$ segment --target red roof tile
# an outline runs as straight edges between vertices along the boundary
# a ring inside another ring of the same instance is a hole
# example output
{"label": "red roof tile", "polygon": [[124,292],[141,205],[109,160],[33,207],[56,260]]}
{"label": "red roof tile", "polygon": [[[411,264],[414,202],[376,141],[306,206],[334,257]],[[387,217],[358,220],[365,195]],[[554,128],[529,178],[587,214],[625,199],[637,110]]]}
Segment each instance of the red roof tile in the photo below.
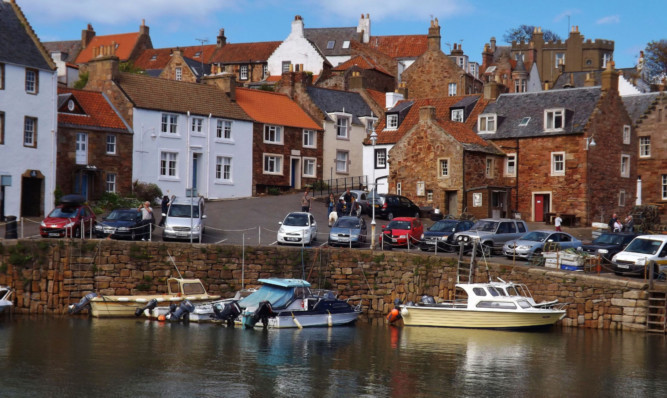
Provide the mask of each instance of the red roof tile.
{"label": "red roof tile", "polygon": [[119,59],[121,61],[127,61],[129,58],[141,34],[138,32],[131,33],[119,34],[93,37],[87,47],[81,50],[75,62],[80,64],[89,62],[93,57],[95,48],[110,46],[115,43],[116,47],[115,54]]}
{"label": "red roof tile", "polygon": [[391,76],[391,74],[371,59],[360,55],[358,55],[343,63],[339,65],[332,70],[337,71],[344,71],[348,69],[353,66],[357,66],[360,68],[370,70],[374,69],[378,71]]}
{"label": "red roof tile", "polygon": [[206,64],[210,63],[210,59],[217,47],[216,45],[207,45],[203,46],[203,57],[202,56],[202,46],[194,45],[196,46],[177,47],[154,49],[147,49],[141,52],[141,53],[134,62],[134,66],[144,70],[159,69],[164,69],[169,61],[174,50],[179,49],[181,52],[183,57],[199,61],[203,58],[203,60]]}
{"label": "red roof tile", "polygon": [[395,36],[372,36],[370,39],[369,46],[394,58],[415,58],[423,54],[428,48],[427,35],[397,35]]}
{"label": "red roof tile", "polygon": [[370,96],[380,107],[385,108],[386,108],[386,94],[385,92],[377,91],[378,90],[366,89],[367,92]]}
{"label": "red roof tile", "polygon": [[242,88],[236,88],[236,101],[251,118],[258,122],[282,126],[286,126],[319,130],[323,130],[298,104],[285,95],[266,91]]}
{"label": "red roof tile", "polygon": [[229,43],[220,48],[217,48],[213,54],[210,60],[211,63],[229,64],[230,63],[247,63],[266,62],[270,56],[282,42],[278,41],[274,41],[272,42],[236,43]]}
{"label": "red roof tile", "polygon": [[62,112],[58,112],[58,125],[63,124],[118,129],[127,131],[128,129],[123,121],[113,109],[109,103],[100,92],[80,90],[68,88],[62,88],[58,87],[58,94],[70,94],[75,98],[77,103],[82,107],[85,114],[78,114]]}

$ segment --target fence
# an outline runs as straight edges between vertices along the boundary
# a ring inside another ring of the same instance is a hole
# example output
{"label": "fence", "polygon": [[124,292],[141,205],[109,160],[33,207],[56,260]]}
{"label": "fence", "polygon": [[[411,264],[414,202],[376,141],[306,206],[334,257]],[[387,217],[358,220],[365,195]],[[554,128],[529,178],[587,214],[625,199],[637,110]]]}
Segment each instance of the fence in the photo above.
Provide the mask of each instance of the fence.
{"label": "fence", "polygon": [[332,193],[336,194],[341,193],[349,189],[361,190],[368,188],[368,180],[367,176],[354,176],[350,177],[346,177],[333,179],[326,179],[316,181],[313,185],[312,190],[313,195],[320,196],[327,196]]}

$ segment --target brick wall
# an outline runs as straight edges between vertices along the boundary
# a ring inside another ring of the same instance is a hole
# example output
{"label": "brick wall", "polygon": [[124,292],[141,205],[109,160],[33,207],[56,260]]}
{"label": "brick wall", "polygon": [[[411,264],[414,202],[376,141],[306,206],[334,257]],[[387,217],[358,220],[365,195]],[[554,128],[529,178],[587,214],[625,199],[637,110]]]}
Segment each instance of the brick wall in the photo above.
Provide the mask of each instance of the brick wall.
{"label": "brick wall", "polygon": [[464,71],[456,65],[455,61],[441,51],[428,51],[423,54],[408,68],[402,73],[401,78],[402,82],[405,82],[411,98],[429,98],[446,97],[449,95],[448,90],[449,83],[456,83],[459,96],[462,92],[461,86],[466,81],[460,77],[464,76]]}
{"label": "brick wall", "polygon": [[663,218],[667,217],[667,199],[663,199],[662,194],[662,179],[667,173],[667,96],[663,95],[659,96],[655,104],[645,117],[641,118],[637,124],[636,133],[637,137],[650,137],[650,157],[639,157],[637,168],[642,180],[642,203],[662,204],[662,212]]}

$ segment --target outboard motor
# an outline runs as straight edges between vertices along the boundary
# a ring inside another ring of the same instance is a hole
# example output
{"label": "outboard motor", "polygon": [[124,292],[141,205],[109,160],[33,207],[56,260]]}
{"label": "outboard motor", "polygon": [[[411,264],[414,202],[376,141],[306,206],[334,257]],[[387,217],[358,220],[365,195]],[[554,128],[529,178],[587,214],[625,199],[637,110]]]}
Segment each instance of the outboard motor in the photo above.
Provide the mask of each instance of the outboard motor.
{"label": "outboard motor", "polygon": [[157,299],[151,299],[147,304],[146,306],[139,308],[138,307],[135,311],[135,316],[140,316],[144,311],[148,310],[149,312],[156,308],[158,303]]}
{"label": "outboard motor", "polygon": [[241,310],[236,300],[229,303],[223,307],[220,303],[213,304],[214,317],[223,321],[227,323],[228,326],[232,326],[235,319],[241,314]]}
{"label": "outboard motor", "polygon": [[427,295],[423,295],[421,298],[420,303],[429,305],[436,304],[435,299],[431,296]]}
{"label": "outboard motor", "polygon": [[81,298],[79,302],[77,304],[73,304],[68,307],[68,313],[71,314],[75,314],[87,307],[90,308],[89,305],[90,301],[94,298],[98,296],[98,294],[93,292],[88,294]]}
{"label": "outboard motor", "polygon": [[184,321],[189,321],[189,314],[194,311],[195,307],[189,300],[183,300],[180,305],[170,312],[169,320],[174,321],[180,321],[182,317]]}
{"label": "outboard motor", "polygon": [[257,322],[261,320],[265,329],[268,325],[268,317],[274,316],[271,305],[269,301],[263,301],[258,304],[258,308],[251,314],[244,315],[243,322],[243,326],[246,328],[250,328],[254,327]]}

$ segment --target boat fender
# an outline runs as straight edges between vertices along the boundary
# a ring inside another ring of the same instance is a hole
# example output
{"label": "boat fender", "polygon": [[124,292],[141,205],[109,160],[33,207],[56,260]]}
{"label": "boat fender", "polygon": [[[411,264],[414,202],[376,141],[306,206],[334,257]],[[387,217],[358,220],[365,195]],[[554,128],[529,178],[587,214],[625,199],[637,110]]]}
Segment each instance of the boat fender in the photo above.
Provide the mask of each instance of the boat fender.
{"label": "boat fender", "polygon": [[331,313],[328,309],[327,311],[328,313],[327,320],[328,326],[331,327],[333,326],[333,321]]}
{"label": "boat fender", "polygon": [[400,312],[401,317],[405,318],[409,316],[409,312],[407,308],[404,307]]}
{"label": "boat fender", "polygon": [[156,308],[158,303],[157,299],[151,299],[147,304],[146,306],[138,308],[135,311],[135,316],[139,316],[147,310],[149,312]]}
{"label": "boat fender", "polygon": [[293,312],[292,313],[292,317],[293,321],[297,327],[297,328],[301,329],[303,328],[301,324],[295,316]]}
{"label": "boat fender", "polygon": [[393,308],[388,314],[386,318],[387,320],[390,324],[395,322],[401,318],[401,315],[399,309],[395,308]]}
{"label": "boat fender", "polygon": [[75,314],[79,312],[85,308],[85,307],[89,307],[89,303],[93,298],[97,297],[97,293],[92,292],[86,295],[80,299],[80,300],[77,304],[73,304],[68,307],[68,313],[71,314]]}

